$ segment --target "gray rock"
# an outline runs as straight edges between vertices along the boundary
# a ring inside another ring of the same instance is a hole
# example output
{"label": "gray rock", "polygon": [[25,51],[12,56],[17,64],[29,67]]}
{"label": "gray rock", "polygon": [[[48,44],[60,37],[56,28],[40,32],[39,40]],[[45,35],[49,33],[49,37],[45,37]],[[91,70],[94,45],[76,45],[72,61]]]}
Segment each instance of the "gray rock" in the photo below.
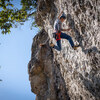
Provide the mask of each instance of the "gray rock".
{"label": "gray rock", "polygon": [[[28,68],[29,78],[31,86],[32,92],[36,94],[36,100],[100,100],[100,8],[100,0],[39,0],[38,2],[38,6],[36,18],[36,23],[40,26],[44,28],[34,37],[32,47],[32,52],[31,59],[28,65]],[[52,38],[52,33],[54,32],[53,28],[53,24],[62,9],[67,16],[67,20],[64,23],[63,27],[66,28],[65,26],[70,26],[71,29],[72,27],[72,32],[67,32],[67,34],[70,34],[75,44],[80,44],[80,46],[77,50],[73,50],[67,40],[61,40],[62,44],[62,48],[61,52],[57,51],[49,46],[49,45],[52,41],[55,45],[57,43],[56,42],[54,38]],[[41,43],[45,45],[41,46],[40,45]]]}

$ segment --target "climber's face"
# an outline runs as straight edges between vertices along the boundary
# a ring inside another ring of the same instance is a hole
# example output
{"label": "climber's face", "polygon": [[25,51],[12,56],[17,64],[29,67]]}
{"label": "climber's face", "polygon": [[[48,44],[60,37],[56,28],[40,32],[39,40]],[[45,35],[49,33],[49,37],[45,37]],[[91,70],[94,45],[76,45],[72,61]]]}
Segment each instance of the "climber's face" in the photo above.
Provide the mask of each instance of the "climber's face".
{"label": "climber's face", "polygon": [[63,18],[60,19],[62,23],[63,23],[65,19]]}

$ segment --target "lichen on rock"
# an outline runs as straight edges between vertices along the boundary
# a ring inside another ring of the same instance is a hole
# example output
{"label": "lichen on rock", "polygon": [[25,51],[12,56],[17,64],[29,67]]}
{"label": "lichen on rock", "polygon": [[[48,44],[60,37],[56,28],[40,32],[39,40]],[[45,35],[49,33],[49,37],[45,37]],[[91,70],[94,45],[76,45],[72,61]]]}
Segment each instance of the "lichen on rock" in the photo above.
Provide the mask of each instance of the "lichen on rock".
{"label": "lichen on rock", "polygon": [[[100,100],[100,0],[38,0],[37,14],[35,19],[36,19],[37,24],[43,28],[33,39],[31,59],[28,65],[29,78],[31,86],[32,92],[36,94],[36,100]],[[62,49],[60,52],[50,47],[49,45],[52,41],[55,45],[56,44],[56,40],[52,37],[52,33],[54,32],[53,27],[54,22],[59,14],[62,11],[62,9],[67,16],[67,20],[64,23],[64,27],[69,26],[72,30],[71,32],[67,32],[67,34],[70,34],[76,44],[80,44],[80,46],[77,50],[73,50],[67,40],[61,40],[62,44]],[[41,43],[45,45],[41,46],[40,45]]]}

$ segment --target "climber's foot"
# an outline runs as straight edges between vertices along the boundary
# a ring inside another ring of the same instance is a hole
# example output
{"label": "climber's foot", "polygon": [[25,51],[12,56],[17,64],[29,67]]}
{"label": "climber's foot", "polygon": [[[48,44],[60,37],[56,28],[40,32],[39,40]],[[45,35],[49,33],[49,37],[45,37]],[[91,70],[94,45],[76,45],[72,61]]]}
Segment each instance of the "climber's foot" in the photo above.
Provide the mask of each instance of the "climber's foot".
{"label": "climber's foot", "polygon": [[77,50],[77,48],[81,45],[76,45],[72,48],[75,50]]}
{"label": "climber's foot", "polygon": [[50,47],[54,48],[52,47],[54,47],[54,44],[52,43],[50,43]]}

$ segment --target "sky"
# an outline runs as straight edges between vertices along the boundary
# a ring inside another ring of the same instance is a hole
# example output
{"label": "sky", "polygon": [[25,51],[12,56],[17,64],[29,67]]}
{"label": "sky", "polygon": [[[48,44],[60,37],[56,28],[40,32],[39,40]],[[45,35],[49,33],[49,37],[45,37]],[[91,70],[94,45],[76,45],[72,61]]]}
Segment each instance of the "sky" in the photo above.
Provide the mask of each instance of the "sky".
{"label": "sky", "polygon": [[[35,100],[35,93],[34,95],[31,91],[31,88],[29,80],[28,71],[28,63],[31,58],[31,48],[33,40],[33,38],[39,30],[38,28],[33,28],[33,30],[30,29],[31,24],[31,20],[26,22],[25,23],[23,26],[19,25],[18,28],[13,28],[11,29],[11,33],[5,35],[1,34],[1,29],[0,32],[0,67],[0,79],[4,80],[1,82],[0,83],[0,100]],[[20,7],[19,4],[20,0],[14,0],[14,4],[18,7]]]}

